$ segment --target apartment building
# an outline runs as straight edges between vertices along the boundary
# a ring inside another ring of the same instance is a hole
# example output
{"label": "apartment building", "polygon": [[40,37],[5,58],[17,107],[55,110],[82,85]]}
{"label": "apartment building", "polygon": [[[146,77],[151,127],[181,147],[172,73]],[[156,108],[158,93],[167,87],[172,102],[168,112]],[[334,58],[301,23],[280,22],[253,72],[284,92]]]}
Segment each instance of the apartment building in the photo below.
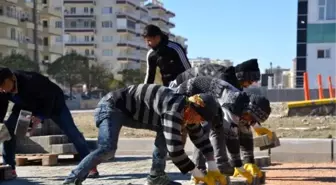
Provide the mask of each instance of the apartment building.
{"label": "apartment building", "polygon": [[225,59],[222,60],[218,59],[213,59],[201,57],[196,57],[198,58],[189,59],[190,62],[192,67],[195,67],[200,66],[204,64],[217,64],[222,65],[227,67],[232,66],[233,66],[233,62],[231,60]]}
{"label": "apartment building", "polygon": [[[65,48],[65,53],[75,51],[103,64],[108,68],[117,71],[128,68],[135,69],[140,68],[141,64],[145,64],[146,56],[148,49],[141,35],[145,26],[151,23],[157,25],[167,34],[173,36],[168,30],[176,26],[168,19],[176,15],[162,7],[164,6],[156,1],[145,5],[146,0],[64,0],[64,20]],[[186,41],[182,37],[178,37],[184,46]]]}
{"label": "apartment building", "polygon": [[34,59],[35,43],[38,43],[38,59],[41,64],[44,59],[55,59],[62,55],[62,48],[58,48],[52,47],[52,43],[50,40],[54,39],[62,34],[61,30],[54,29],[53,24],[48,24],[52,21],[62,19],[62,11],[50,7],[48,3],[40,1],[37,2],[37,38],[35,42],[34,37],[33,9],[34,7],[33,0],[0,0],[0,56],[5,56],[14,53],[18,53],[28,55],[32,59]]}
{"label": "apartment building", "polygon": [[336,0],[299,0],[298,3],[297,28],[297,45],[296,68],[296,72],[295,76],[296,80],[295,85],[298,89],[303,87],[303,73],[307,71],[310,88],[318,88],[317,79],[317,75],[321,74],[323,77],[322,81],[325,87],[327,87],[327,77],[330,76],[335,80],[336,72],[335,54],[336,48]]}

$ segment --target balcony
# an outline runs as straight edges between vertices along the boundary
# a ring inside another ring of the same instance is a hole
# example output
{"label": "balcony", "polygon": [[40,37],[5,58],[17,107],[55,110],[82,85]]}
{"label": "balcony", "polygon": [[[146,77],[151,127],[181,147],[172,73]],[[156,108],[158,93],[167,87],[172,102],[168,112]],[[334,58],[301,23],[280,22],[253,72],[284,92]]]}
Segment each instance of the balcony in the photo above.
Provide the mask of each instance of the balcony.
{"label": "balcony", "polygon": [[68,46],[94,46],[96,43],[96,41],[88,41],[84,40],[81,40],[77,41],[71,41],[65,42],[65,45]]}
{"label": "balcony", "polygon": [[17,26],[18,24],[18,20],[15,14],[8,13],[6,14],[0,15],[0,23],[1,23]]}
{"label": "balcony", "polygon": [[18,3],[18,0],[5,0],[8,2],[16,4]]}
{"label": "balcony", "polygon": [[41,12],[42,15],[49,15],[57,17],[61,17],[60,18],[63,16],[62,11],[62,7],[56,7],[48,6],[47,4],[43,4],[43,8]]}
{"label": "balcony", "polygon": [[139,62],[141,60],[141,56],[139,52],[120,52],[117,58],[118,61],[132,61]]}
{"label": "balcony", "polygon": [[136,35],[136,28],[127,27],[126,25],[117,25],[117,32],[123,34],[128,34],[130,33]]}
{"label": "balcony", "polygon": [[169,21],[168,20],[167,25],[169,28],[175,28],[175,24],[173,22]]}
{"label": "balcony", "polygon": [[63,33],[63,32],[62,28],[60,28],[50,27],[49,25],[48,29],[48,33],[52,35],[62,35]]}
{"label": "balcony", "polygon": [[64,18],[85,18],[96,19],[95,13],[93,12],[75,12],[77,13],[70,12],[66,10],[65,10],[64,14]]}
{"label": "balcony", "polygon": [[66,4],[91,4],[96,5],[96,0],[63,0],[63,3]]}
{"label": "balcony", "polygon": [[94,27],[66,27],[65,30],[65,32],[96,32],[96,28]]}
{"label": "balcony", "polygon": [[118,6],[133,6],[131,7],[135,9],[140,6],[139,1],[137,0],[117,0],[116,3]]}
{"label": "balcony", "polygon": [[0,45],[8,47],[12,47],[16,48],[20,46],[19,45],[18,39],[14,38],[16,39],[12,39],[9,37],[0,37]]}
{"label": "balcony", "polygon": [[130,18],[135,20],[133,21],[137,21],[139,19],[140,15],[140,14],[135,11],[133,11],[129,9],[120,9],[116,11],[117,18]]}
{"label": "balcony", "polygon": [[[34,0],[19,0],[21,1],[25,1],[26,8],[27,7],[33,9],[34,7]],[[37,4],[37,9],[38,11],[42,11],[43,7],[43,4],[39,2]]]}
{"label": "balcony", "polygon": [[49,46],[49,52],[59,54],[63,54],[63,45],[59,44],[51,44],[53,45]]}

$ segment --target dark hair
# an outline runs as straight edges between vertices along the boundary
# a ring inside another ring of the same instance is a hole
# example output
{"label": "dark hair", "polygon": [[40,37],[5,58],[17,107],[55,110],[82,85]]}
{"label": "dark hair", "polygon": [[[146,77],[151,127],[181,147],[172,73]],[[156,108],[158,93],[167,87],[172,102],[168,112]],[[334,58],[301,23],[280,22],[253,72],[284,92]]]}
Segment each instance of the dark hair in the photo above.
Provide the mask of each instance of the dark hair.
{"label": "dark hair", "polygon": [[163,34],[160,28],[157,26],[150,24],[151,25],[147,25],[144,29],[142,36],[145,37],[150,37],[159,36]]}
{"label": "dark hair", "polygon": [[5,67],[0,67],[0,85],[4,83],[5,79],[7,79],[11,77],[12,77],[13,73],[12,72],[9,68]]}

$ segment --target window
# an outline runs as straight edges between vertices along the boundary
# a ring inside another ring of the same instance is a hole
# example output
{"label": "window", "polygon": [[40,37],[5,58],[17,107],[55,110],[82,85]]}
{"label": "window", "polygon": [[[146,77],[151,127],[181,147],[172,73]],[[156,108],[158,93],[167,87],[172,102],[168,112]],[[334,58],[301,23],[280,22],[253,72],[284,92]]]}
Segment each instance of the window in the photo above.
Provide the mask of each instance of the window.
{"label": "window", "polygon": [[301,44],[297,44],[297,57],[303,57],[307,56],[307,47],[305,43]]}
{"label": "window", "polygon": [[42,3],[44,4],[48,4],[47,0],[43,0]]}
{"label": "window", "polygon": [[113,40],[113,36],[102,36],[102,41],[105,42],[112,42]]}
{"label": "window", "polygon": [[324,49],[326,50],[320,49],[318,50],[317,51],[317,58],[321,59],[324,58],[330,58],[330,54],[331,56],[330,51],[331,53],[330,49]]}
{"label": "window", "polygon": [[70,41],[72,42],[76,42],[76,36],[72,35],[70,37]]}
{"label": "window", "polygon": [[43,58],[43,60],[49,60],[49,56],[47,55],[46,54]]}
{"label": "window", "polygon": [[297,32],[297,42],[300,43],[306,43],[307,39],[307,30],[305,29],[298,29]]}
{"label": "window", "polygon": [[16,49],[12,49],[11,52],[11,54],[16,54],[17,53]]}
{"label": "window", "polygon": [[94,55],[95,53],[93,49],[91,51],[91,55]]}
{"label": "window", "polygon": [[113,55],[113,51],[110,49],[106,49],[102,50],[102,55],[105,56],[112,56]]}
{"label": "window", "polygon": [[297,21],[297,25],[298,23],[297,28],[300,28],[303,29],[301,28],[306,29],[307,27],[307,15],[299,15]]}
{"label": "window", "polygon": [[112,28],[112,21],[102,21],[102,27],[105,28]]}
{"label": "window", "polygon": [[58,42],[62,42],[62,36],[56,36],[55,41]]}
{"label": "window", "polygon": [[48,21],[47,20],[43,20],[43,22],[42,23],[44,28],[48,28]]}
{"label": "window", "polygon": [[127,20],[127,28],[134,29],[135,31],[136,26],[136,22],[129,20]]}
{"label": "window", "polygon": [[89,21],[84,21],[84,27],[87,28],[89,27]]}
{"label": "window", "polygon": [[94,8],[90,8],[90,13],[93,14],[94,14]]}
{"label": "window", "polygon": [[95,28],[96,26],[96,22],[92,21],[91,24],[91,28]]}
{"label": "window", "polygon": [[89,11],[88,7],[84,7],[84,12],[85,14],[89,13]]}
{"label": "window", "polygon": [[298,7],[298,14],[301,15],[306,15],[308,11],[308,2],[300,1],[299,0]]}
{"label": "window", "polygon": [[89,42],[90,40],[90,36],[85,36],[84,38],[85,42]]}
{"label": "window", "polygon": [[336,0],[318,0],[318,20],[336,20]]}
{"label": "window", "polygon": [[75,21],[71,21],[70,23],[70,27],[73,28],[77,27],[76,26],[76,22]]}
{"label": "window", "polygon": [[71,15],[72,14],[76,14],[76,8],[75,7],[71,7],[70,10]]}
{"label": "window", "polygon": [[90,50],[89,49],[85,49],[85,54],[86,56],[90,55]]}
{"label": "window", "polygon": [[55,27],[58,28],[62,28],[62,21],[56,21],[55,23]]}
{"label": "window", "polygon": [[3,6],[0,6],[0,15],[4,15],[4,13]]}
{"label": "window", "polygon": [[48,37],[44,37],[43,40],[43,44],[44,46],[48,46],[49,45],[49,41]]}
{"label": "window", "polygon": [[10,36],[11,40],[16,40],[16,32],[15,28],[11,28],[10,31]]}
{"label": "window", "polygon": [[102,10],[102,14],[112,14],[112,7],[103,7]]}

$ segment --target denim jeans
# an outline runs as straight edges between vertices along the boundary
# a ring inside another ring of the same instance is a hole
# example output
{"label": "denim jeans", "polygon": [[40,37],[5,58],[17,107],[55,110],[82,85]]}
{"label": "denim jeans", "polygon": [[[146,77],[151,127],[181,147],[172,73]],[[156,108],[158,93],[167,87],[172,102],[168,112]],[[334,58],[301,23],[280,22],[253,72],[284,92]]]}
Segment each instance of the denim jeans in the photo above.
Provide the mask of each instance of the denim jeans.
{"label": "denim jeans", "polygon": [[166,142],[163,131],[161,130],[157,130],[156,138],[155,139],[153,152],[152,157],[152,166],[150,171],[150,175],[157,176],[164,175],[165,173],[166,161],[167,155],[167,151],[168,153]]}
{"label": "denim jeans", "polygon": [[117,145],[119,137],[120,130],[124,123],[131,124],[135,122],[133,119],[124,114],[113,106],[108,100],[104,98],[98,103],[98,107],[95,110],[95,119],[96,125],[99,129],[98,138],[98,144],[97,149],[92,152],[83,159],[80,163],[71,173],[67,178],[66,181],[70,182],[79,181],[84,181],[88,174],[91,169],[101,163],[108,160],[112,156],[114,155],[117,149]]}
{"label": "denim jeans", "polygon": [[[52,116],[51,119],[55,122],[74,145],[76,149],[82,158],[89,154],[89,148],[84,137],[80,132],[76,126],[74,122],[71,114],[69,110],[66,105],[65,105],[62,110],[59,116]],[[9,116],[9,117],[5,123],[11,136],[11,140],[3,142],[3,159],[4,163],[10,165],[14,170],[16,165],[15,161],[16,139],[14,132],[17,122],[19,115],[18,113],[14,112]]]}

